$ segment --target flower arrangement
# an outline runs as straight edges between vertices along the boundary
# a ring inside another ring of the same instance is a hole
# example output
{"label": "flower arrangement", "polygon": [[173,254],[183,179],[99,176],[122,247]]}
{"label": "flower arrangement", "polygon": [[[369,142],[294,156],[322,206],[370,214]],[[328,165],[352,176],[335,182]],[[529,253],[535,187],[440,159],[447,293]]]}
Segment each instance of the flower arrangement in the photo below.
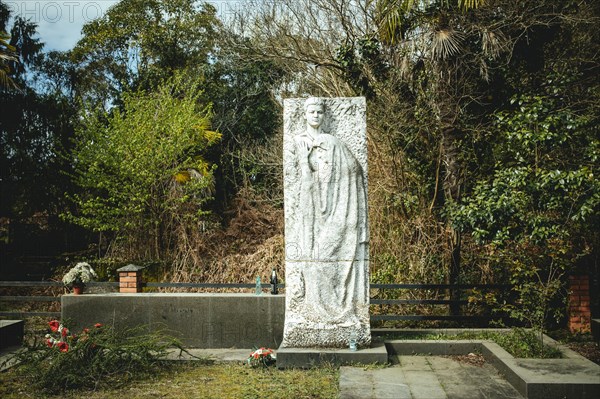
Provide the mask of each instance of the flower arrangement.
{"label": "flower arrangement", "polygon": [[267,367],[275,364],[276,360],[276,356],[273,350],[269,348],[261,347],[261,348],[254,350],[246,360],[247,364],[253,367]]}
{"label": "flower arrangement", "polygon": [[84,262],[79,262],[65,274],[62,280],[66,287],[83,286],[94,279],[98,278],[98,276],[88,263]]}
{"label": "flower arrangement", "polygon": [[147,333],[142,326],[129,329],[125,328],[116,330],[111,326],[98,323],[75,333],[57,320],[53,320],[48,323],[49,329],[48,333],[38,339],[26,342],[23,350],[15,352],[12,359],[17,363],[16,370],[33,388],[45,393],[53,394],[74,389],[96,389],[100,387],[112,387],[124,384],[129,380],[151,376],[165,367],[164,358],[171,347],[186,351],[177,340],[160,332]]}
{"label": "flower arrangement", "polygon": [[[56,348],[61,352],[67,352],[79,341],[83,342],[90,338],[90,329],[84,328],[82,332],[79,336],[72,334],[68,328],[56,320],[51,320],[48,324],[51,332],[45,335],[45,342],[48,348]],[[102,323],[96,323],[94,327],[98,329],[102,327]]]}

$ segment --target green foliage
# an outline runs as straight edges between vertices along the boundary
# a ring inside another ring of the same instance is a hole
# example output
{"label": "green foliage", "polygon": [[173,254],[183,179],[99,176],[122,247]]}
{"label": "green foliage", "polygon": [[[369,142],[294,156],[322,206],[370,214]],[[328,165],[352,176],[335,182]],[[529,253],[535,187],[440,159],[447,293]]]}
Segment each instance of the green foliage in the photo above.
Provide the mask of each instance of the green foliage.
{"label": "green foliage", "polygon": [[[10,9],[0,2],[0,182],[0,215],[10,217],[15,222],[22,222],[36,213],[54,216],[62,204],[62,192],[69,187],[69,182],[61,172],[68,168],[59,154],[67,148],[73,131],[71,120],[75,113],[73,106],[63,95],[49,95],[39,92],[31,77],[38,74],[42,68],[38,61],[43,58],[41,52],[43,45],[37,35],[36,24],[10,13]],[[1,87],[5,84],[18,86],[18,90],[11,90]],[[10,35],[5,34],[5,30],[10,31]],[[11,21],[11,27],[6,25]]]}
{"label": "green foliage", "polygon": [[43,47],[43,43],[41,43],[40,39],[35,37],[37,34],[37,25],[33,22],[26,20],[23,17],[19,16],[15,18],[10,34],[10,45],[14,48],[15,53],[19,55],[19,61],[11,63],[11,68],[16,77],[18,77],[20,84],[24,83],[24,75],[27,65],[31,65],[39,55]]}
{"label": "green foliage", "polygon": [[219,156],[219,196],[226,201],[236,195],[238,191],[251,185],[256,193],[280,205],[282,194],[282,187],[280,142],[274,138],[279,130],[281,118],[280,107],[273,97],[272,90],[282,79],[283,71],[272,62],[254,59],[242,49],[246,40],[237,36],[231,32],[224,32],[220,41],[221,45],[213,54],[215,62],[208,65],[204,68],[206,80],[206,92],[213,104],[214,114],[213,123],[216,129],[224,135]]}
{"label": "green foliage", "polygon": [[213,173],[215,166],[207,163],[202,156],[206,150],[220,139],[220,134],[209,130],[211,113],[210,104],[199,108],[198,99],[202,92],[197,83],[191,83],[181,78],[174,78],[153,93],[137,92],[124,94],[124,111],[116,110],[111,115],[105,114],[100,115],[90,110],[83,114],[82,122],[77,132],[77,146],[74,151],[75,173],[76,184],[83,190],[72,197],[79,211],[65,215],[69,220],[95,231],[114,231],[122,235],[155,233],[154,239],[159,240],[165,226],[174,220],[185,223],[197,223],[207,213],[203,206],[210,197],[214,188]]}
{"label": "green foliage", "polygon": [[85,99],[104,105],[110,102],[121,103],[121,93],[141,89],[147,90],[153,89],[177,72],[188,68],[197,75],[201,75],[201,70],[207,63],[210,52],[213,48],[217,30],[220,24],[216,17],[216,9],[208,3],[198,4],[193,0],[123,0],[111,7],[103,17],[89,22],[82,29],[83,37],[70,53],[71,59],[77,67],[78,90]]}
{"label": "green foliage", "polygon": [[[540,329],[564,311],[564,275],[577,268],[593,268],[597,259],[600,193],[598,181],[598,106],[600,102],[597,75],[598,34],[593,28],[600,10],[595,2],[536,3],[449,1],[380,1],[374,2],[375,19],[379,30],[374,34],[351,36],[338,49],[337,60],[346,80],[358,92],[372,94],[369,108],[376,156],[388,144],[395,181],[385,188],[386,197],[393,191],[415,194],[418,204],[427,203],[435,218],[446,226],[444,242],[453,242],[449,257],[440,245],[423,256],[439,250],[442,266],[455,274],[460,265],[461,281],[490,281],[514,284],[514,291],[486,298],[521,324],[525,323]],[[378,45],[367,47],[393,67],[379,71],[375,58],[360,50],[366,36]],[[373,242],[373,260],[387,269],[389,262],[378,253],[381,244]],[[406,265],[404,252],[396,252],[398,273]],[[391,230],[382,233],[377,226],[372,233],[393,236]],[[397,275],[393,268],[385,271],[385,277]],[[414,222],[398,219],[397,224]]]}
{"label": "green foliage", "polygon": [[512,355],[517,358],[561,358],[561,352],[556,348],[544,344],[541,336],[534,331],[518,328],[514,328],[508,333],[494,333],[490,334],[492,340],[509,352]]}
{"label": "green foliage", "polygon": [[270,91],[283,73],[270,62],[259,60],[243,51],[243,43],[248,40],[224,28],[216,15],[216,9],[208,3],[200,4],[193,0],[124,0],[109,9],[103,17],[84,25],[82,38],[68,55],[74,70],[76,92],[83,98],[97,106],[106,107],[111,104],[122,108],[123,93],[139,90],[152,91],[174,74],[204,78],[201,101],[213,103],[213,127],[224,135],[221,147],[213,149],[207,158],[220,165],[216,194],[223,204],[250,180],[263,191],[280,191],[279,172],[274,173],[273,159],[264,159],[254,146],[261,145],[270,140],[279,125],[279,109]]}
{"label": "green foliage", "polygon": [[571,79],[555,77],[546,83],[542,93],[516,95],[511,99],[509,108],[496,114],[496,122],[489,137],[495,137],[493,152],[494,161],[484,179],[477,181],[472,191],[461,204],[451,204],[448,208],[452,220],[462,231],[470,231],[477,242],[487,246],[490,257],[498,267],[510,270],[510,281],[517,296],[516,304],[510,304],[489,297],[495,305],[515,319],[528,322],[534,328],[542,330],[549,315],[559,320],[561,307],[550,308],[552,302],[560,299],[564,292],[562,276],[573,267],[581,257],[591,252],[590,243],[579,238],[581,234],[592,236],[599,223],[600,199],[600,184],[596,178],[599,140],[593,119],[589,113],[578,111],[566,104],[566,95]]}
{"label": "green foliage", "polygon": [[378,0],[373,2],[375,6],[375,15],[379,31],[379,36],[385,41],[394,44],[402,40],[402,32],[406,25],[406,21],[413,13],[424,12],[431,12],[434,10],[457,9],[463,11],[479,8],[478,7],[485,4],[485,0],[468,0],[446,1],[420,0]]}
{"label": "green foliage", "polygon": [[[93,327],[83,329],[80,333],[74,334],[67,330],[62,334],[64,327],[54,320],[51,324],[51,334],[18,352],[15,359],[19,361],[18,371],[28,382],[31,386],[40,391],[48,393],[57,393],[75,389],[92,389],[123,384],[129,380],[150,375],[158,369],[165,366],[161,359],[170,347],[181,347],[174,339],[157,333],[147,334],[141,328],[118,330],[97,324]],[[57,335],[56,340],[52,335]]]}
{"label": "green foliage", "polygon": [[539,244],[554,238],[565,239],[573,228],[588,228],[598,221],[598,212],[600,208],[600,183],[596,180],[599,141],[588,115],[579,115],[564,106],[560,99],[546,95],[520,95],[512,98],[513,109],[497,113],[495,128],[492,134],[499,138],[495,145],[495,161],[490,178],[476,182],[473,192],[452,215],[454,221],[463,228],[470,228],[478,242],[490,241],[497,245],[503,245],[509,240],[527,238]]}

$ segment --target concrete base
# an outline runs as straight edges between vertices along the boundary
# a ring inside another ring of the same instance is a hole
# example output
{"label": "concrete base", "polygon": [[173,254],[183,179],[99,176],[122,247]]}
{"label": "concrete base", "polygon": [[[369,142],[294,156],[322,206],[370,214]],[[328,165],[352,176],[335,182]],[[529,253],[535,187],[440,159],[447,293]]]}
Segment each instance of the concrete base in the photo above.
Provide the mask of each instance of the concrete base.
{"label": "concrete base", "polygon": [[481,365],[472,365],[456,361],[450,358],[438,356],[402,356],[390,357],[391,366],[383,368],[377,367],[341,367],[339,380],[340,394],[339,399],[501,399],[524,399],[506,380],[499,376],[496,370],[488,363]]}
{"label": "concrete base", "polygon": [[435,356],[458,355],[464,355],[472,352],[477,353],[481,352],[482,341],[460,340],[389,340],[385,342],[389,353],[394,356],[403,355],[424,355]]}
{"label": "concrete base", "polygon": [[307,348],[292,348],[280,347],[277,351],[277,367],[281,369],[288,368],[307,368],[316,367],[323,364],[340,365],[365,364],[386,364],[388,361],[388,354],[384,343],[373,343],[371,347],[352,351],[349,349]]}
{"label": "concrete base", "polygon": [[275,348],[282,343],[285,306],[285,297],[281,295],[176,293],[144,293],[128,294],[110,293],[108,294],[65,295],[61,297],[63,322],[68,322],[73,331],[92,326],[97,322],[112,326],[118,329],[144,326],[150,331],[160,330],[179,339],[184,346],[190,348],[248,348],[265,346]]}
{"label": "concrete base", "polygon": [[544,337],[545,342],[558,347],[562,352],[564,358],[556,359],[523,359],[515,358],[495,343],[487,341],[473,340],[440,340],[436,341],[420,340],[392,340],[386,341],[386,345],[391,355],[458,355],[473,352],[482,353],[486,360],[494,366],[520,394],[529,399],[554,399],[573,398],[588,399],[600,397],[600,366],[586,359],[568,348],[558,344],[548,337]]}
{"label": "concrete base", "polygon": [[591,331],[595,341],[598,343],[600,343],[600,319],[592,319],[591,322]]}
{"label": "concrete base", "polygon": [[24,321],[20,320],[0,320],[0,349],[6,348],[14,346],[21,346],[22,344],[24,332]]}
{"label": "concrete base", "polygon": [[525,397],[529,399],[551,399],[574,398],[588,399],[600,397],[600,367],[594,363],[565,347],[559,347],[563,353],[563,358],[557,359],[523,359],[515,358],[495,343],[483,342],[481,351],[485,358]]}

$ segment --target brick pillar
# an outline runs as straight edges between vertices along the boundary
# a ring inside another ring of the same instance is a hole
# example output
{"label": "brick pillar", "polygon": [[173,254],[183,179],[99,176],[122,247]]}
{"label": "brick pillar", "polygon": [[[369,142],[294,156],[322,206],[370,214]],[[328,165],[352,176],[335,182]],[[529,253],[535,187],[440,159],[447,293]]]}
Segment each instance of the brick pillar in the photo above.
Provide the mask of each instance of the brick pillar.
{"label": "brick pillar", "polygon": [[119,274],[119,293],[137,293],[142,292],[142,287],[143,283],[142,276],[142,271],[143,267],[131,264],[116,270]]}
{"label": "brick pillar", "polygon": [[589,279],[589,275],[571,275],[569,278],[569,303],[568,307],[569,313],[569,327],[570,331],[575,333],[580,332],[589,332],[591,328],[590,292]]}

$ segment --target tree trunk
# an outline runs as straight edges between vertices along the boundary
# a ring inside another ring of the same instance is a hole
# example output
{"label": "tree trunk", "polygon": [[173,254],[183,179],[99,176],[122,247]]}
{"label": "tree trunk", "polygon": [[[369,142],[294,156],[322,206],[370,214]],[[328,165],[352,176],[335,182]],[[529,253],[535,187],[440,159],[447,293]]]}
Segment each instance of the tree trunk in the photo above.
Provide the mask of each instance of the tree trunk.
{"label": "tree trunk", "polygon": [[[461,178],[462,172],[459,159],[458,142],[459,131],[454,126],[449,126],[443,129],[442,142],[442,156],[444,167],[444,181],[443,185],[444,191],[444,203],[451,201],[456,202],[460,201],[462,184]],[[450,236],[451,256],[449,279],[450,284],[460,284],[461,252],[461,232],[457,229],[450,227],[451,237]],[[460,312],[460,305],[456,302],[452,302],[450,306],[450,311],[452,315],[458,315]],[[460,290],[451,290],[450,295],[450,299],[454,301],[460,300]]]}

